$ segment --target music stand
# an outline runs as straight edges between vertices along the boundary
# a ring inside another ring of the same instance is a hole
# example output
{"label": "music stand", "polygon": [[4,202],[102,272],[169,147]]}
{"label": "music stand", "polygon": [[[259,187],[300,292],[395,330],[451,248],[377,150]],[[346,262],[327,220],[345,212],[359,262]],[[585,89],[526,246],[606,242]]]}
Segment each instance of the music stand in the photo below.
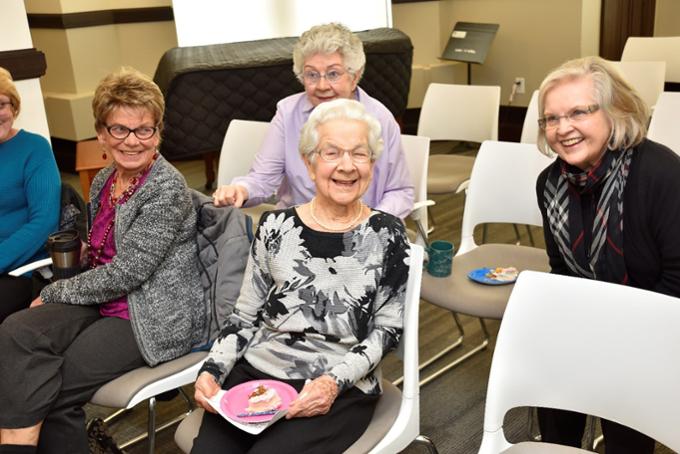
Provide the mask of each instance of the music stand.
{"label": "music stand", "polygon": [[489,48],[499,28],[499,24],[493,24],[462,22],[457,22],[454,27],[446,47],[440,59],[457,61],[467,63],[467,84],[471,85],[471,63],[482,64],[484,63]]}

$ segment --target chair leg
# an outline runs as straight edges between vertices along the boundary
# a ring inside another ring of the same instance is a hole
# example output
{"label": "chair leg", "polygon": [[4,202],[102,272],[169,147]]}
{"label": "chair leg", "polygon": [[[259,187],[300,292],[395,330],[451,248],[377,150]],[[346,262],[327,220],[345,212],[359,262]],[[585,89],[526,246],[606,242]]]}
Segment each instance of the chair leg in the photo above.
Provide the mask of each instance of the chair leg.
{"label": "chair leg", "polygon": [[[186,393],[180,386],[179,390],[182,397],[187,405],[187,411],[168,421],[157,427],[155,424],[155,406],[156,402],[155,398],[149,400],[148,431],[141,434],[119,445],[120,449],[125,449],[149,438],[149,453],[153,453],[153,449],[155,448],[155,434],[173,426],[180,422],[194,410],[195,406],[190,398]],[[153,406],[151,401],[153,399]],[[150,436],[149,434],[154,434]]]}
{"label": "chair leg", "polygon": [[436,226],[436,222],[433,211],[428,205],[427,209],[427,213],[429,218],[429,221],[428,226],[429,224],[428,233],[429,233],[433,232]]}
{"label": "chair leg", "polygon": [[516,245],[520,245],[521,243],[521,237],[517,224],[513,224],[513,228],[516,236],[517,242],[516,240]]}
{"label": "chair leg", "polygon": [[[452,313],[455,322],[457,326],[459,331],[459,335],[457,339],[446,347],[425,361],[419,364],[419,371],[421,371],[447,354],[457,347],[461,346],[464,339],[464,332],[456,313]],[[396,386],[400,385],[403,381],[403,376],[393,381],[393,384]]]}
{"label": "chair leg", "polygon": [[151,397],[148,402],[148,424],[147,428],[148,438],[148,454],[154,454],[155,450],[155,439],[156,431],[155,422],[156,414],[155,410],[156,404],[156,397]]}
{"label": "chair leg", "polygon": [[429,437],[423,435],[419,435],[415,438],[413,443],[424,445],[426,446],[430,454],[438,454],[436,447]]}
{"label": "chair leg", "polygon": [[124,408],[117,410],[108,416],[103,419],[103,420],[106,424],[110,424],[114,422],[126,413],[130,411],[130,409]]}
{"label": "chair leg", "polygon": [[530,225],[526,225],[527,233],[529,238],[530,244],[533,247],[535,247],[535,243],[531,229],[531,227]]}
{"label": "chair leg", "polygon": [[[419,385],[422,387],[430,382],[463,362],[477,353],[485,349],[488,345],[490,340],[490,336],[484,320],[482,318],[478,318],[482,330],[483,336],[482,342],[464,354],[432,374],[420,381]],[[457,314],[453,312],[454,319],[461,334],[461,339],[464,335],[463,328]]]}

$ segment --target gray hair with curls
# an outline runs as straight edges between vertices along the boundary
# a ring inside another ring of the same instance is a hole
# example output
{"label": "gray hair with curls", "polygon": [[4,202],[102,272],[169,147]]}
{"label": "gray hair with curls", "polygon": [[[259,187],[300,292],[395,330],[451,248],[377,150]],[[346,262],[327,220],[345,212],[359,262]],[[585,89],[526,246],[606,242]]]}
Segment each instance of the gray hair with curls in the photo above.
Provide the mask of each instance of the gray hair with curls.
{"label": "gray hair with curls", "polygon": [[313,163],[316,158],[316,151],[319,145],[319,136],[318,127],[330,121],[340,119],[361,121],[367,125],[368,129],[368,146],[371,153],[371,162],[375,162],[380,156],[383,150],[382,128],[378,120],[373,116],[367,112],[362,104],[356,100],[342,99],[337,99],[319,105],[313,111],[302,129],[299,144],[299,151],[302,157],[307,159]]}
{"label": "gray hair with curls", "polygon": [[303,81],[303,73],[305,61],[308,57],[318,54],[328,54],[339,53],[343,58],[344,64],[348,72],[354,75],[358,74],[357,83],[363,74],[366,58],[361,40],[347,27],[339,23],[329,23],[315,26],[303,33],[295,45],[293,51],[293,70],[298,80]]}

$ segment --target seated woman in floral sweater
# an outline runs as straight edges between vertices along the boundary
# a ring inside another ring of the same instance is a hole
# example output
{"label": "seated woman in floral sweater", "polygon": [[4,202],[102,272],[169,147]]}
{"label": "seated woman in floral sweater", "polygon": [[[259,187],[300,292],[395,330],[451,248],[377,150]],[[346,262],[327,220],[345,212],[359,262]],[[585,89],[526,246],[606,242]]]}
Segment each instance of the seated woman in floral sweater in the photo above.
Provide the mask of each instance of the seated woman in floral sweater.
{"label": "seated woman in floral sweater", "polygon": [[316,108],[303,128],[299,149],[316,189],[316,195],[309,203],[263,214],[252,248],[240,297],[228,324],[220,334],[199,374],[196,384],[196,402],[210,412],[214,412],[206,400],[215,395],[221,387],[227,389],[244,382],[257,379],[276,379],[291,385],[301,393],[290,405],[286,418],[256,436],[243,432],[214,414],[205,413],[192,453],[229,452],[295,452],[342,452],[361,436],[368,425],[381,392],[378,362],[399,343],[408,273],[409,246],[402,222],[397,217],[368,208],[360,199],[371,181],[374,164],[382,150],[380,125],[357,101],[342,99],[322,104]]}

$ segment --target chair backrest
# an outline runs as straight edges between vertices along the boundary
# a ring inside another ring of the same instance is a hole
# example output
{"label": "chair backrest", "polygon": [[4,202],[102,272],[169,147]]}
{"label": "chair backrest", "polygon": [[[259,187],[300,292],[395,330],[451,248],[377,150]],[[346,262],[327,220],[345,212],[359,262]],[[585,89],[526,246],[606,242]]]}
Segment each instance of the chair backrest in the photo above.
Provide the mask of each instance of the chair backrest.
{"label": "chair backrest", "polygon": [[234,177],[246,175],[249,171],[254,159],[262,144],[266,133],[269,127],[269,122],[234,119],[230,123],[224,138],[220,154],[217,179],[217,184],[222,185],[229,184]]}
{"label": "chair backrest", "polygon": [[520,142],[523,143],[529,143],[533,144],[537,143],[538,129],[538,120],[539,116],[538,107],[538,97],[539,91],[535,90],[532,94],[527,110],[523,124]]}
{"label": "chair backrest", "polygon": [[542,219],[538,205],[535,188],[537,178],[540,172],[551,163],[553,159],[542,154],[534,144],[525,144],[508,142],[484,141],[481,146],[474,163],[465,202],[462,224],[462,237],[458,253],[462,254],[475,247],[473,235],[475,226],[484,223],[509,223],[542,226]]}
{"label": "chair backrest", "polygon": [[403,324],[404,328],[399,347],[397,351],[403,362],[403,369],[402,400],[398,416],[385,436],[369,453],[378,453],[397,452],[406,448],[420,433],[420,418],[419,353],[418,349],[419,339],[419,315],[420,295],[424,250],[420,245],[411,244],[409,275],[407,285]]}
{"label": "chair backrest", "polygon": [[423,102],[420,115],[417,135],[429,137],[433,140],[457,140],[479,142],[486,140],[498,140],[498,124],[500,100],[500,86],[488,86],[466,85],[431,83],[428,87]]}
{"label": "chair backrest", "polygon": [[[425,207],[418,207],[427,200],[427,180],[430,144],[430,139],[427,137],[408,135],[402,135],[401,139],[406,161],[414,188],[414,210],[411,214],[411,218],[415,221],[420,222],[425,234],[428,230],[427,212]],[[419,245],[421,239],[419,234]]]}
{"label": "chair backrest", "polygon": [[666,61],[666,69],[665,82],[680,82],[680,37],[634,37],[630,36],[627,40],[622,53],[621,61]]}
{"label": "chair backrest", "polygon": [[654,107],[659,96],[664,91],[664,85],[666,69],[666,61],[609,61],[635,89],[650,108]]}
{"label": "chair backrest", "polygon": [[98,172],[112,163],[113,159],[110,153],[104,154],[100,145],[96,139],[82,141],[77,143],[76,148],[76,158],[75,169],[79,175],[84,202],[89,202],[89,190],[93,179]]}
{"label": "chair backrest", "polygon": [[515,285],[503,317],[493,357],[488,386],[484,423],[484,435],[480,453],[498,452],[508,445],[502,433],[504,415],[511,407],[532,406],[565,409],[602,417],[641,431],[675,451],[680,450],[680,366],[677,361],[680,354],[680,299],[632,287],[578,278],[527,271],[522,273]]}
{"label": "chair backrest", "polygon": [[680,117],[680,92],[663,92],[659,97],[652,116],[648,132],[648,138],[655,141],[663,144],[672,149],[675,153],[680,154],[680,124],[678,120]]}

